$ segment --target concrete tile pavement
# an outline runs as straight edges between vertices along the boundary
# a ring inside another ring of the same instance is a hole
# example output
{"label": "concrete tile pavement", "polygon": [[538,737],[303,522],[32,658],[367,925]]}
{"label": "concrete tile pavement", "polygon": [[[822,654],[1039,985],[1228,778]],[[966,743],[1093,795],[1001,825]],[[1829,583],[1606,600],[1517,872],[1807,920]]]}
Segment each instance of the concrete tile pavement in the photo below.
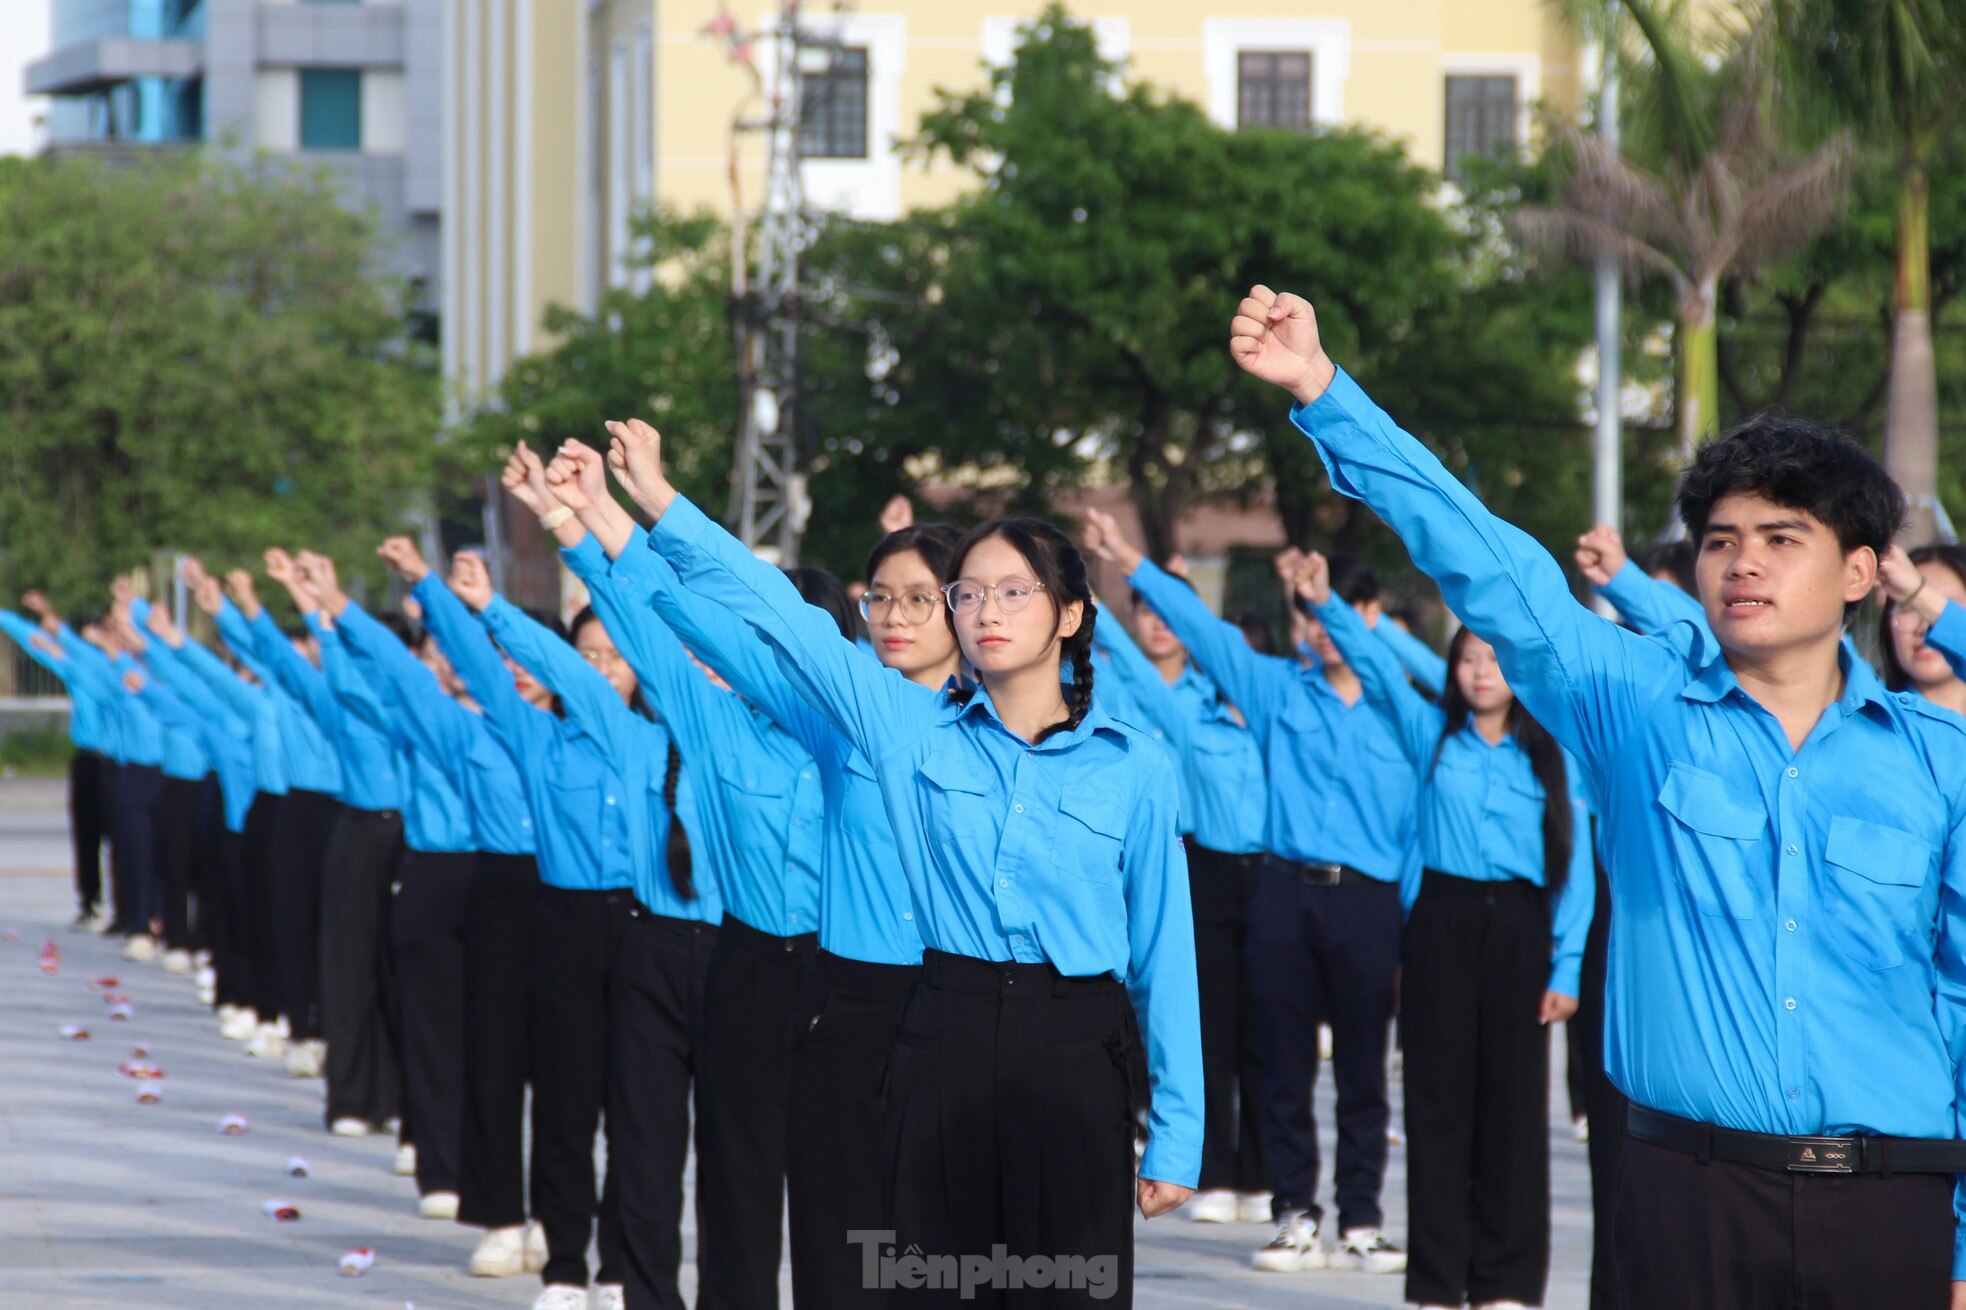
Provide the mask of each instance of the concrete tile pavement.
{"label": "concrete tile pavement", "polygon": [[[28,803],[13,783],[0,784],[0,931],[18,931],[18,940],[0,942],[0,1309],[107,1310],[111,1307],[196,1307],[217,1310],[365,1305],[426,1310],[527,1306],[538,1289],[535,1279],[471,1280],[462,1270],[477,1230],[415,1218],[413,1187],[388,1173],[392,1140],[332,1138],[322,1128],[319,1081],[293,1080],[222,1039],[185,978],[121,960],[116,942],[64,930],[73,911],[67,878],[46,872],[65,863],[65,831],[43,795]],[[1266,1226],[1197,1225],[1176,1216],[1136,1226],[1137,1304],[1145,1310],[1228,1307],[1268,1310],[1360,1310],[1401,1305],[1401,1278],[1334,1272],[1288,1276],[1255,1273],[1247,1258],[1270,1234]],[[1547,1305],[1553,1309],[1585,1305],[1590,1241],[1589,1191],[1583,1148],[1570,1141],[1558,1058],[1553,1094],[1555,1252]],[[161,1104],[137,1105],[135,1084],[115,1071],[140,1041],[166,1072]],[[1386,1190],[1389,1230],[1404,1240],[1404,1151],[1395,1146]],[[108,1022],[92,978],[114,974],[136,1007],[129,1022]],[[341,1252],[363,1244],[377,1249],[375,1269],[362,1279],[341,1279],[335,1266]],[[282,1225],[262,1216],[261,1204],[274,1197],[298,1204],[302,1220]],[[1327,1161],[1333,1148],[1328,1067],[1318,1090]],[[51,938],[63,953],[59,973],[43,976],[35,960],[42,942]],[[251,1116],[250,1135],[219,1135],[219,1119],[234,1111]],[[86,1024],[93,1040],[65,1042],[56,1033],[63,1023]],[[282,1171],[293,1154],[308,1158],[312,1176],[296,1181]],[[694,1295],[694,1269],[685,1263],[684,1295]],[[685,1228],[685,1262],[693,1257],[694,1233]],[[781,1304],[790,1307],[789,1280],[781,1275]]]}

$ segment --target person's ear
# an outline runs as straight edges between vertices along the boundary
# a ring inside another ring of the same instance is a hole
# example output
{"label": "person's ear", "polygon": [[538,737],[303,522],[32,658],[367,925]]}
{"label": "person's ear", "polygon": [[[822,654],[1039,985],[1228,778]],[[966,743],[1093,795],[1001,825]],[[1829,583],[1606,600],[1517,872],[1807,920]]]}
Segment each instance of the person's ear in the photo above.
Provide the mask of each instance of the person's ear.
{"label": "person's ear", "polygon": [[1879,560],[1877,552],[1868,546],[1861,546],[1845,554],[1842,595],[1846,604],[1861,601],[1877,586]]}
{"label": "person's ear", "polygon": [[1084,620],[1085,606],[1083,601],[1072,601],[1060,608],[1058,631],[1058,636],[1061,640],[1070,638],[1076,634]]}

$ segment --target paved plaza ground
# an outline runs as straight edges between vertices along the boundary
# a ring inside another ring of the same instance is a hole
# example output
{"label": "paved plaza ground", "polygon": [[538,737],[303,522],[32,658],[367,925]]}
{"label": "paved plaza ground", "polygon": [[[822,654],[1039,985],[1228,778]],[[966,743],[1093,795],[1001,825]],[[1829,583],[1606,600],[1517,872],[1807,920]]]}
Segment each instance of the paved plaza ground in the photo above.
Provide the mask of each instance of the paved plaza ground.
{"label": "paved plaza ground", "polygon": [[[476,1230],[416,1218],[410,1181],[389,1174],[390,1140],[332,1138],[322,1129],[320,1082],[291,1080],[222,1039],[187,978],[121,960],[116,942],[64,930],[72,911],[65,821],[58,782],[0,781],[0,1306],[50,1310],[170,1307],[223,1310],[365,1306],[426,1310],[529,1306],[536,1279],[481,1280],[462,1273]],[[1270,1235],[1266,1227],[1196,1225],[1176,1216],[1137,1226],[1137,1304],[1145,1310],[1211,1306],[1272,1310],[1348,1310],[1401,1304],[1401,1279],[1350,1273],[1258,1274],[1248,1268],[1249,1253]],[[1573,1142],[1565,1115],[1559,1043],[1552,1118],[1555,1254],[1547,1305],[1554,1309],[1584,1306],[1591,1236],[1585,1149]],[[165,1071],[161,1103],[139,1105],[136,1084],[116,1072],[139,1043]],[[127,1022],[107,1022],[93,978],[114,974],[135,1008]],[[1386,1193],[1392,1235],[1404,1237],[1404,1152],[1395,1146]],[[375,1248],[374,1271],[356,1280],[337,1276],[337,1258],[358,1245]],[[277,1223],[261,1214],[264,1201],[278,1198],[299,1206],[299,1222]],[[62,953],[59,972],[44,976],[36,962],[42,942],[53,939]],[[231,1138],[216,1131],[222,1117],[235,1112],[250,1116],[251,1133]],[[1318,1090],[1327,1161],[1332,1149],[1328,1076]],[[685,1228],[684,1292],[694,1295],[694,1230]],[[70,1022],[88,1026],[91,1041],[64,1041],[57,1030]],[[295,1154],[310,1162],[310,1177],[293,1180],[283,1171]]]}

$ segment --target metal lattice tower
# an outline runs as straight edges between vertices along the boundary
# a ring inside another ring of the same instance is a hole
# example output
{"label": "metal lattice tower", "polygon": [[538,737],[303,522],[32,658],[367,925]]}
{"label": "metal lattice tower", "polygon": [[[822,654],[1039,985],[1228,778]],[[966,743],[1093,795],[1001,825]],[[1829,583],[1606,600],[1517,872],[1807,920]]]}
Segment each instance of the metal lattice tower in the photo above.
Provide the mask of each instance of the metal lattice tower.
{"label": "metal lattice tower", "polygon": [[745,286],[742,224],[735,227],[733,256],[740,385],[739,431],[733,470],[732,515],[737,536],[752,548],[774,552],[782,565],[794,565],[809,506],[800,462],[796,420],[801,259],[811,234],[804,206],[800,147],[801,51],[808,47],[799,25],[800,0],[784,0],[770,34],[771,70],[766,83],[768,114],[755,125],[766,137],[766,182],[758,233],[758,278],[755,286]]}

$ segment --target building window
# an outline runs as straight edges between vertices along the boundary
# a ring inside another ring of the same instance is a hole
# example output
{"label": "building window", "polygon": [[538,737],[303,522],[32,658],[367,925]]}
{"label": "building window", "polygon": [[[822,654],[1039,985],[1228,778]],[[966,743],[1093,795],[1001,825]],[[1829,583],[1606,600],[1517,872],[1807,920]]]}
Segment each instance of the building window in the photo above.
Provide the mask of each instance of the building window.
{"label": "building window", "polygon": [[302,68],[299,72],[299,146],[304,149],[358,149],[362,146],[361,75],[359,70]]}
{"label": "building window", "polygon": [[844,47],[831,50],[826,70],[804,75],[800,130],[802,156],[806,158],[863,159],[868,157],[868,115],[869,69],[866,47]]}
{"label": "building window", "polygon": [[1264,127],[1306,130],[1311,124],[1312,58],[1308,51],[1243,51],[1238,53],[1237,78],[1237,127]]}
{"label": "building window", "polygon": [[1471,156],[1484,157],[1509,154],[1516,147],[1518,115],[1517,78],[1512,75],[1451,75],[1446,78],[1445,162],[1447,175],[1459,182],[1463,173],[1462,162]]}

